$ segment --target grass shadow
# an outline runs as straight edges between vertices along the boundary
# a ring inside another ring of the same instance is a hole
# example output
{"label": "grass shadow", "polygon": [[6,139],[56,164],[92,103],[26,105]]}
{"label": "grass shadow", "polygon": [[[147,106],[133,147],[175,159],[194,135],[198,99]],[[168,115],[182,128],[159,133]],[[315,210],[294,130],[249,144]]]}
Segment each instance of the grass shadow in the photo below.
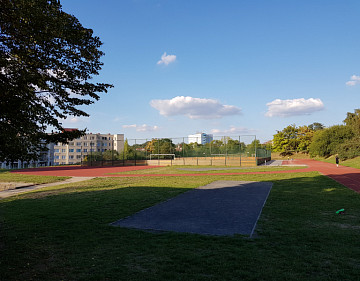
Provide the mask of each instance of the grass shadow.
{"label": "grass shadow", "polygon": [[[71,280],[278,280],[357,280],[360,261],[360,249],[353,246],[359,234],[359,226],[360,195],[317,173],[301,174],[222,176],[208,176],[199,178],[181,177],[148,179],[144,178],[100,179],[32,193],[0,202],[0,252],[0,280],[52,280],[56,279]],[[197,186],[206,184],[215,180],[247,180],[270,181],[274,184],[258,224],[259,239],[245,239],[241,236],[225,237],[204,236],[180,233],[154,233],[108,226],[112,222],[175,196]],[[335,211],[342,207],[346,209],[345,215],[336,215]]]}

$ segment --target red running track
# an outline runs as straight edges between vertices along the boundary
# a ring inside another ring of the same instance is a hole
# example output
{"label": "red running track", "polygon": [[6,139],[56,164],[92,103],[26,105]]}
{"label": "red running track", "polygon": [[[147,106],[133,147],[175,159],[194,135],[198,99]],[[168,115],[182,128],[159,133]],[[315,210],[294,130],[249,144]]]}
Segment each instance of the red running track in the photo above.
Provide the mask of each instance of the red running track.
{"label": "red running track", "polygon": [[[360,193],[360,169],[353,168],[342,166],[336,167],[335,164],[312,160],[295,160],[291,161],[283,161],[283,165],[291,164],[302,165],[306,165],[308,168],[294,170],[261,172],[251,172],[243,173],[239,172],[235,173],[215,173],[171,174],[126,174],[126,172],[153,168],[159,166],[144,166],[110,167],[92,167],[70,166],[52,167],[28,169],[13,171],[16,173],[35,175],[68,176],[81,177],[139,177],[162,176],[195,176],[218,175],[230,175],[253,174],[291,173],[317,171],[324,175],[329,177],[349,188]],[[118,173],[120,172],[125,172],[124,174],[109,174],[112,173]]]}

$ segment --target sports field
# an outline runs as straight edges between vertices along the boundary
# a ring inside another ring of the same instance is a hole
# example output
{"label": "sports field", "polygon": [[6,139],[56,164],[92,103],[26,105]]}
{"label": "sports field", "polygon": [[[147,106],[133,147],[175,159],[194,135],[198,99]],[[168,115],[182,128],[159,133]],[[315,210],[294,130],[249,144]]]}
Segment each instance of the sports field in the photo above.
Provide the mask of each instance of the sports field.
{"label": "sports field", "polygon": [[[255,171],[244,173],[205,173],[138,176],[122,174],[115,177],[101,177],[79,183],[55,186],[0,200],[0,280],[357,280],[360,262],[360,248],[357,243],[360,232],[360,199],[359,194],[335,181],[347,181],[350,186],[359,174],[359,170],[348,170],[344,167],[331,167],[318,172],[322,163],[315,162],[307,168],[287,171]],[[151,232],[111,226],[109,224],[197,187],[209,184],[215,181],[242,181],[273,182],[272,188],[257,225],[256,236],[251,239],[241,235],[227,236],[217,236],[167,232]],[[345,209],[344,214],[335,214],[341,208]]]}

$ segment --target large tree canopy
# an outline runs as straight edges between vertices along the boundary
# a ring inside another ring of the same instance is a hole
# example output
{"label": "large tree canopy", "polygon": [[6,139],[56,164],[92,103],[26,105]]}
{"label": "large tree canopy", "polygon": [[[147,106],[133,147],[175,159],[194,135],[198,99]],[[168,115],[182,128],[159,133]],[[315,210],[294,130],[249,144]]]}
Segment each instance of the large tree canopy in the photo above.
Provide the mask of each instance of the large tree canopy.
{"label": "large tree canopy", "polygon": [[[112,85],[101,83],[95,83],[90,81],[94,76],[99,74],[102,64],[100,58],[104,55],[100,48],[102,44],[99,38],[93,35],[93,31],[83,27],[75,17],[64,12],[59,1],[55,0],[0,0],[0,137],[0,161],[13,161],[19,159],[25,160],[35,158],[43,143],[48,142],[63,141],[80,136],[85,131],[75,131],[65,132],[63,127],[59,120],[72,116],[89,116],[79,106],[88,105],[99,99],[99,93],[106,92]],[[51,134],[45,133],[48,128],[55,131]]]}

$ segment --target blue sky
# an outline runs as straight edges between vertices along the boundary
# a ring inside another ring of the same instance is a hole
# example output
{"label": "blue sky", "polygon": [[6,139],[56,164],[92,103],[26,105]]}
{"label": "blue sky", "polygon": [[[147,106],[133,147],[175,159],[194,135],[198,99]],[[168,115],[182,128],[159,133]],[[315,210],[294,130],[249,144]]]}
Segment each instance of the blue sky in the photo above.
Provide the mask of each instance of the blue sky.
{"label": "blue sky", "polygon": [[63,10],[76,16],[85,27],[92,28],[102,41],[104,68],[94,80],[113,84],[114,88],[102,95],[100,100],[86,109],[91,118],[69,118],[62,123],[68,127],[86,128],[92,133],[124,133],[126,138],[181,137],[200,132],[235,136],[254,133],[262,142],[269,141],[276,132],[291,124],[299,126],[319,122],[327,126],[341,124],[348,112],[360,107],[359,99],[360,87],[360,16],[360,1],[315,0],[311,1],[273,0],[253,1],[128,0],[62,0]]}

